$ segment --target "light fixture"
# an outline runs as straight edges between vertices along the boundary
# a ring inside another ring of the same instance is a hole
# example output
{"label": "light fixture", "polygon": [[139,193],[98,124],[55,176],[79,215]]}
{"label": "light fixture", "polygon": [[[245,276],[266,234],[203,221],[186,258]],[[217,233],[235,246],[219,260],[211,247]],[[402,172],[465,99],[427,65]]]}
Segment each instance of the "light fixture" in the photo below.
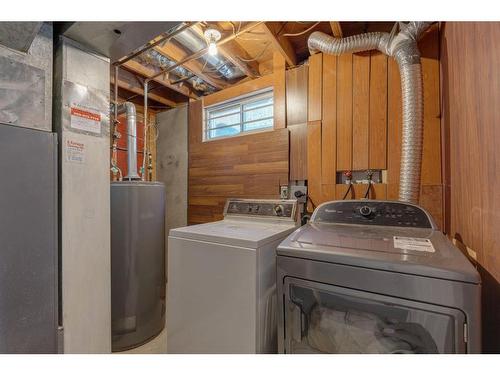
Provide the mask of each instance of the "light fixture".
{"label": "light fixture", "polygon": [[217,54],[217,47],[216,42],[221,38],[221,34],[218,30],[211,28],[208,29],[204,31],[204,36],[208,44],[208,53],[213,56]]}

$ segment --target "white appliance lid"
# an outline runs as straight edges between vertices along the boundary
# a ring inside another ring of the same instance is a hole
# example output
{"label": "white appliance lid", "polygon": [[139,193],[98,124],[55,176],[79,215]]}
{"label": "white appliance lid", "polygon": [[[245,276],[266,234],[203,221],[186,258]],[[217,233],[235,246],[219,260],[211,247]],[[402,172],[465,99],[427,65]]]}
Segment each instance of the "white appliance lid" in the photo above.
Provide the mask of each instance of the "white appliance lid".
{"label": "white appliance lid", "polygon": [[291,222],[283,222],[268,220],[227,218],[219,221],[178,228],[170,230],[169,237],[182,238],[223,244],[251,248],[258,248],[268,243],[280,238],[284,238],[296,228],[295,223]]}

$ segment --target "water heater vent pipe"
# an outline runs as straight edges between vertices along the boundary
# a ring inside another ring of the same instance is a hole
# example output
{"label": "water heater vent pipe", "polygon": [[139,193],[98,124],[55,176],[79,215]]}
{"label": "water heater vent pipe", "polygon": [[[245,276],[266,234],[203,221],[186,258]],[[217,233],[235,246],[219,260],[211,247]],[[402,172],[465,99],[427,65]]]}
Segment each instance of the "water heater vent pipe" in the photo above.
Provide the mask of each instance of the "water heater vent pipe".
{"label": "water heater vent pipe", "polygon": [[134,180],[141,179],[137,172],[137,120],[136,109],[134,104],[130,102],[125,102],[118,105],[118,114],[126,113],[127,123],[127,174],[123,179],[130,180]]}

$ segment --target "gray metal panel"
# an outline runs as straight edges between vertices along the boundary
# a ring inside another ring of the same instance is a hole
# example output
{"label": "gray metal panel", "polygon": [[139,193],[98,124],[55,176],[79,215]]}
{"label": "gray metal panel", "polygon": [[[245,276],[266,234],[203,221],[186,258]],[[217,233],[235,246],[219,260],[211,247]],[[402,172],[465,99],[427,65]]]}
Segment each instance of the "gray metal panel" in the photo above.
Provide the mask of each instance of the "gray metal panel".
{"label": "gray metal panel", "polygon": [[58,296],[57,291],[58,268],[57,261],[57,159],[55,134],[12,126],[0,125],[0,168],[3,177],[0,183],[0,353],[57,353]]}
{"label": "gray metal panel", "polygon": [[0,22],[0,44],[13,49],[23,52],[27,52],[29,49],[34,39],[38,33],[42,25],[42,22]]}
{"label": "gray metal panel", "polygon": [[[346,264],[378,269],[395,271],[432,277],[477,283],[481,283],[478,272],[462,253],[440,232],[436,230],[417,228],[406,228],[336,224],[321,224],[309,223],[290,235],[278,248],[277,254],[319,260],[327,262]],[[405,250],[394,247],[393,236],[429,239],[435,248],[435,252],[426,252],[411,250]]]}
{"label": "gray metal panel", "polygon": [[[76,131],[68,126],[70,109],[68,103],[85,108],[92,98],[109,97],[109,75],[110,69],[108,59],[88,51],[68,39],[60,38],[58,43],[55,55],[54,83],[55,87],[54,126],[58,132],[60,143],[60,235],[61,269],[61,317],[64,328],[64,353],[111,353],[111,287],[109,153],[108,121],[109,111],[108,106],[94,109],[100,110],[101,122],[101,134],[88,134],[83,131]],[[76,155],[72,146],[80,147]],[[86,64],[83,70],[82,61]]]}
{"label": "gray metal panel", "polygon": [[[465,313],[468,326],[468,334],[467,353],[479,353],[481,349],[481,336],[480,329],[481,325],[480,306],[481,289],[480,285],[405,274],[393,271],[386,271],[370,269],[348,265],[329,263],[321,261],[285,256],[277,256],[277,277],[278,299],[282,302],[282,297],[285,293],[284,287],[285,277],[291,277],[368,292],[448,307],[461,310]],[[284,333],[283,329],[284,325],[283,317],[284,311],[283,303],[280,304],[278,331],[279,331],[279,352],[283,354]]]}
{"label": "gray metal panel", "polygon": [[112,345],[113,351],[125,350],[142,344],[162,332],[165,322],[165,187],[162,182],[112,182],[111,187],[111,236],[112,252],[111,256],[112,266]]}
{"label": "gray metal panel", "polygon": [[[52,81],[53,57],[52,24],[44,23],[26,54],[1,46],[0,51],[0,122],[25,127],[48,131],[52,131]],[[0,22],[0,28],[4,24]]]}

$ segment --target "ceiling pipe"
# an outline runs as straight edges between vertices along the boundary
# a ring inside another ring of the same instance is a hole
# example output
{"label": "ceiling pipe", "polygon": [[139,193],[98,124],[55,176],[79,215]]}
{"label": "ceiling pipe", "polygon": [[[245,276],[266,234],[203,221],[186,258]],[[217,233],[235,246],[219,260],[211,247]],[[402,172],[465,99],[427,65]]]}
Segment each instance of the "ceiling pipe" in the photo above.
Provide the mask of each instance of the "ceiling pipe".
{"label": "ceiling pipe", "polygon": [[432,23],[426,22],[411,22],[406,24],[399,23],[400,32],[396,34],[397,23],[390,34],[385,32],[375,32],[356,35],[344,38],[335,38],[321,32],[313,32],[308,39],[308,46],[311,54],[320,51],[328,54],[339,55],[343,53],[368,51],[375,49],[395,58],[398,64],[401,78],[402,96],[402,138],[399,200],[416,204],[419,200],[423,138],[423,96],[420,54],[417,43],[422,34]]}
{"label": "ceiling pipe", "polygon": [[[144,150],[143,164],[141,170],[142,180],[146,180],[146,158],[148,154],[147,145],[148,114],[148,88],[149,82],[162,75],[170,72],[182,65],[190,61],[201,57],[208,53],[208,47],[207,47],[199,51],[190,55],[173,65],[149,77],[144,80]],[[265,22],[259,21],[246,26],[239,31],[228,36],[220,40],[216,45],[222,45],[255,28]]]}

